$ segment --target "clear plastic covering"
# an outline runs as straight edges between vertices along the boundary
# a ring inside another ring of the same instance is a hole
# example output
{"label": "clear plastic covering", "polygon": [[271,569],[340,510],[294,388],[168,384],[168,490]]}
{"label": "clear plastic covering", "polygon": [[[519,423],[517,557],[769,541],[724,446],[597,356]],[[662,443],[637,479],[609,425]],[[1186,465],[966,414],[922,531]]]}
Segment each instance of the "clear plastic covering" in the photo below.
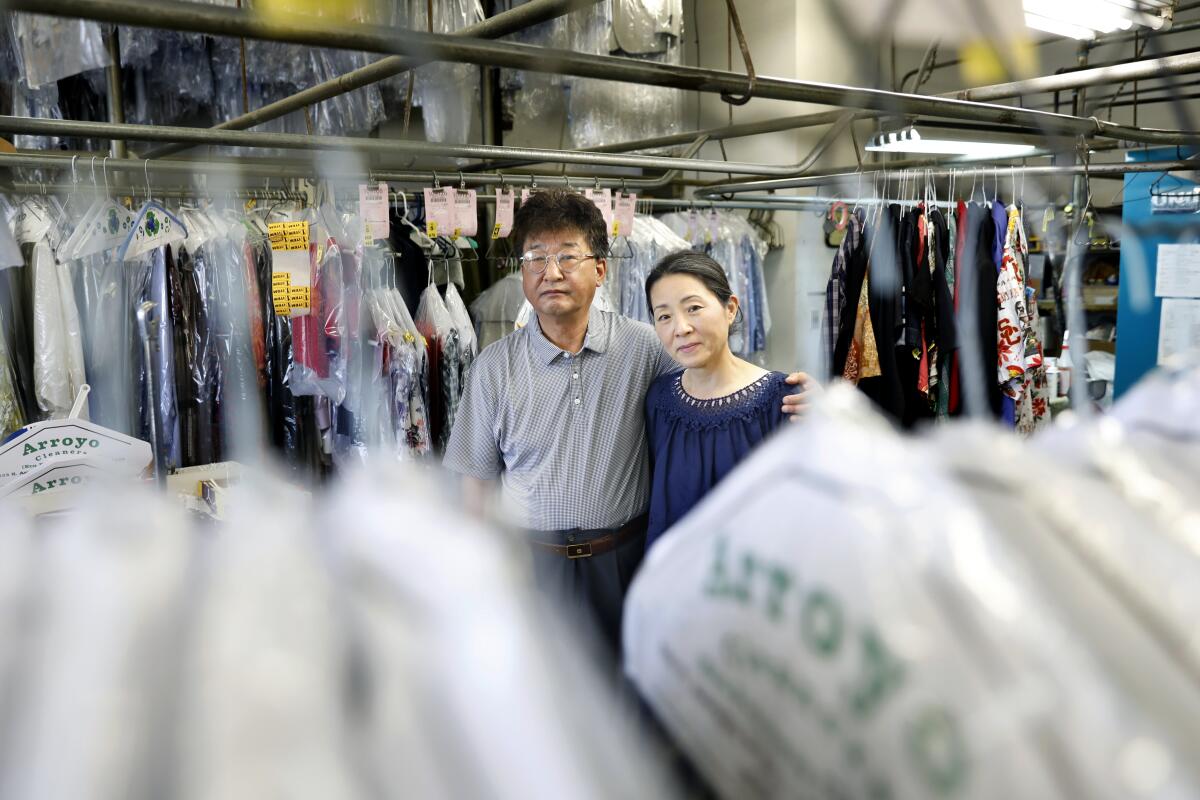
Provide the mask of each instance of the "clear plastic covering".
{"label": "clear plastic covering", "polygon": [[86,383],[80,320],[68,269],[57,264],[48,241],[44,239],[35,244],[31,263],[33,288],[34,378],[39,408],[46,418],[59,418],[67,416],[82,386]]}
{"label": "clear plastic covering", "polygon": [[293,395],[321,395],[336,403],[341,403],[346,395],[346,360],[343,348],[346,335],[343,304],[344,287],[342,253],[336,240],[330,239],[318,247],[312,248],[311,257],[313,264],[310,294],[312,304],[309,314],[293,320],[294,360],[289,368],[287,380]]}
{"label": "clear plastic covering", "polygon": [[106,67],[110,62],[99,23],[63,17],[56,17],[16,12],[9,15],[16,51],[19,55],[20,74],[27,86],[36,88],[49,85],[61,79],[90,70]]}
{"label": "clear plastic covering", "polygon": [[[432,142],[463,143],[471,141],[471,131],[478,114],[480,91],[480,69],[477,65],[436,62],[417,69],[413,97],[414,106],[422,107],[426,139]],[[433,4],[432,26],[429,25],[425,0],[410,0],[410,24],[412,29],[421,31],[430,30],[435,33],[452,33],[478,22],[483,16],[478,0],[436,0]]]}
{"label": "clear plastic covering", "polygon": [[[650,551],[626,601],[625,668],[671,733],[722,798],[744,798],[751,775],[755,796],[767,797],[803,791],[812,797],[1125,798],[1181,799],[1198,795],[1196,660],[1174,634],[1190,635],[1190,623],[1176,628],[1128,588],[1161,598],[1187,572],[1193,606],[1198,563],[1194,550],[1151,567],[1152,557],[1110,572],[1123,541],[1159,539],[1164,547],[1178,534],[1146,511],[1135,484],[1124,497],[1063,462],[1048,463],[1025,443],[992,429],[960,426],[932,443],[901,437],[848,386],[829,390],[807,420],[761,448]],[[804,525],[780,510],[803,508]]]}
{"label": "clear plastic covering", "polygon": [[507,275],[479,295],[471,305],[470,310],[475,325],[479,346],[481,350],[514,330],[515,324],[525,299],[520,273],[516,272]]}
{"label": "clear plastic covering", "polygon": [[2,332],[5,327],[3,308],[0,308],[0,441],[4,440],[11,433],[22,426],[25,422],[20,405],[16,381],[15,365],[10,356],[5,337]]}
{"label": "clear plastic covering", "polygon": [[[438,482],[425,475],[375,464],[323,495],[320,502],[249,469],[231,488],[221,535],[161,493],[145,487],[111,486],[80,496],[86,512],[33,524],[0,506],[0,696],[6,697],[0,797],[119,799],[134,793],[188,800],[284,797],[353,800],[400,795],[424,800],[642,797],[671,800],[676,796],[603,672],[585,659],[586,643],[533,590],[508,536],[455,510]],[[529,768],[531,758],[550,768]]]}
{"label": "clear plastic covering", "polygon": [[[42,88],[30,89],[20,80],[11,84],[12,92],[12,104],[11,113],[15,116],[50,119],[62,119],[63,115],[59,105],[59,92],[56,84],[51,83]],[[62,141],[59,137],[21,134],[13,136],[14,145],[20,149],[52,150],[59,148]]]}
{"label": "clear plastic covering", "polygon": [[[519,124],[531,124],[544,115],[550,93],[566,90],[571,143],[578,149],[675,133],[682,129],[682,93],[675,89],[586,78],[547,76],[526,72],[504,74],[503,85],[512,96],[511,108]],[[683,9],[681,0],[612,0],[579,9],[559,20],[545,23],[513,37],[518,41],[548,47],[598,55],[618,55],[671,64],[680,64]]]}
{"label": "clear plastic covering", "polygon": [[611,247],[610,276],[614,277],[617,289],[619,310],[623,315],[648,323],[652,321],[646,298],[645,283],[650,271],[662,258],[671,253],[689,249],[689,243],[656,218],[646,215],[636,215],[630,236],[617,238]]}

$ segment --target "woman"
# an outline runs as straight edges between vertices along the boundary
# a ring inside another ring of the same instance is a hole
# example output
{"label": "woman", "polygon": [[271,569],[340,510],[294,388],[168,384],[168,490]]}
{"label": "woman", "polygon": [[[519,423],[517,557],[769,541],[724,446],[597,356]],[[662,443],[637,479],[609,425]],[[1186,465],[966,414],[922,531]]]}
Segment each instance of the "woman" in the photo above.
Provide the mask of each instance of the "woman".
{"label": "woman", "polygon": [[654,267],[646,281],[646,294],[657,334],[665,349],[684,369],[662,376],[651,385],[646,398],[646,421],[652,473],[647,547],[688,512],[757,445],[787,418],[782,409],[782,399],[792,391],[781,372],[769,372],[734,355],[729,346],[730,331],[737,318],[739,305],[722,267],[708,256],[687,250],[667,256]]}

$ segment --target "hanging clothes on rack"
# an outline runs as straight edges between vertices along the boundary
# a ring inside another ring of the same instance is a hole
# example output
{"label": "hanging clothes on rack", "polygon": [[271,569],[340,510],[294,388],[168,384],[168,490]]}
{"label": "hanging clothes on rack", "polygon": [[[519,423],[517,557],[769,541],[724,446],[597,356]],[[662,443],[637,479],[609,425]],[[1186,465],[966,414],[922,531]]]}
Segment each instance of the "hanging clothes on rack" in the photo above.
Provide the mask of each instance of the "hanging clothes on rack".
{"label": "hanging clothes on rack", "polygon": [[[1045,382],[1034,303],[1025,279],[1026,240],[1020,208],[1000,206],[998,200],[941,206],[929,196],[907,208],[899,202],[850,215],[847,233],[835,255],[827,284],[822,337],[830,376],[850,380],[904,427],[963,414],[965,395],[983,397],[985,413],[1028,434],[1044,423],[1046,411]],[[970,348],[981,357],[985,375],[968,376],[962,366],[962,348]],[[969,330],[961,327],[968,306],[975,319]],[[997,229],[997,208],[1003,209],[1003,229]]]}
{"label": "hanging clothes on rack", "polygon": [[[650,271],[662,258],[671,253],[690,248],[688,241],[678,235],[659,219],[651,216],[638,214],[635,218],[631,234],[623,239],[627,244],[627,257],[614,257],[612,261],[617,275],[614,283],[617,287],[616,309],[625,316],[652,324],[652,317],[646,301],[645,283]],[[614,243],[612,249],[615,254],[622,251],[620,236]]]}

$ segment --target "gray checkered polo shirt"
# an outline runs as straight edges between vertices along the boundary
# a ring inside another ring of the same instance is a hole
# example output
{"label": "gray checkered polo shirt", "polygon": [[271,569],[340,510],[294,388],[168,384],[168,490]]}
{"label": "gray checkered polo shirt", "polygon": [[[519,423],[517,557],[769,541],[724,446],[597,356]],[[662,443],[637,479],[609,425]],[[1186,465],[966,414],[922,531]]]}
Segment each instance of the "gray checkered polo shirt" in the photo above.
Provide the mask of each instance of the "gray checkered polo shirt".
{"label": "gray checkered polo shirt", "polygon": [[649,489],[648,455],[644,423],[644,399],[649,386],[658,376],[679,368],[667,354],[650,325],[592,308],[583,349],[577,354],[569,354],[547,340],[534,317],[527,326],[486,347],[472,364],[444,458],[444,465],[454,472],[482,479],[501,479],[505,495],[524,515],[523,525],[534,530],[615,529],[647,509]]}

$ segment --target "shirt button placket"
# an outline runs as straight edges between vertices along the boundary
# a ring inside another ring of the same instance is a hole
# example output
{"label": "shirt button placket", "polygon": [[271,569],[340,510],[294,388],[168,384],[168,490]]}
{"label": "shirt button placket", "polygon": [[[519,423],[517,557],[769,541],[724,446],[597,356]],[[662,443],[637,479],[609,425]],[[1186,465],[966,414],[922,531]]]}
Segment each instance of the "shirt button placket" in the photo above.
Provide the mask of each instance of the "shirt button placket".
{"label": "shirt button placket", "polygon": [[580,358],[575,358],[570,365],[572,372],[572,379],[571,386],[573,399],[573,403],[576,407],[581,405],[581,396],[580,363]]}

